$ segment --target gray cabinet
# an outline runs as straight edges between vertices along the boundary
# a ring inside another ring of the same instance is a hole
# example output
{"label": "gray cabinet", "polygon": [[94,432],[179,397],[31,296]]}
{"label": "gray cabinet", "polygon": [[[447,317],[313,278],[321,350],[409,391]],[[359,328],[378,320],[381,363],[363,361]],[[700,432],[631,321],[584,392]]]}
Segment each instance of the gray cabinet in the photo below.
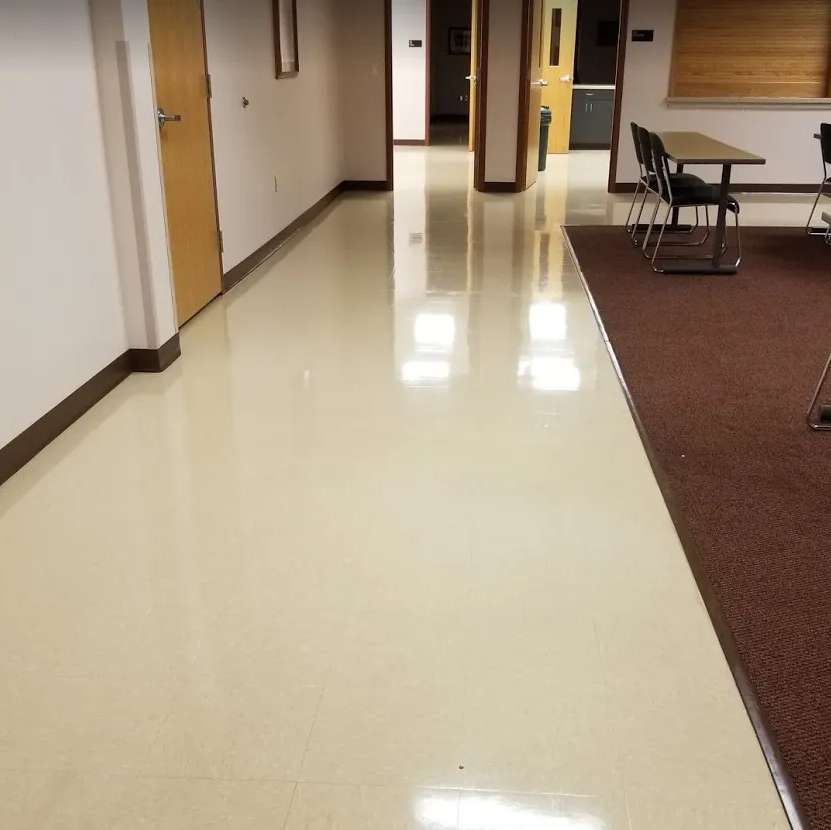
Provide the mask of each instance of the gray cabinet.
{"label": "gray cabinet", "polygon": [[611,145],[614,111],[614,89],[584,88],[575,88],[573,92],[570,143],[571,148],[605,148]]}

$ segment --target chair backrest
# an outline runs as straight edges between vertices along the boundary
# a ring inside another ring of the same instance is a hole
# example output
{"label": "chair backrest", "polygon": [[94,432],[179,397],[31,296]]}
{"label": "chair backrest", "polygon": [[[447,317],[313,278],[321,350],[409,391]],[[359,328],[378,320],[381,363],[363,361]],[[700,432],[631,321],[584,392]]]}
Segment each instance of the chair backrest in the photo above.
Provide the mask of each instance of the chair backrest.
{"label": "chair backrest", "polygon": [[640,127],[634,122],[630,122],[636,158],[643,174],[644,165],[643,154],[639,134]]}
{"label": "chair backrest", "polygon": [[657,180],[659,193],[667,198],[671,200],[672,195],[669,166],[664,144],[658,133],[650,133],[649,135],[652,163]]}
{"label": "chair backrest", "polygon": [[654,174],[655,172],[652,156],[652,150],[651,146],[650,133],[646,128],[638,127],[638,137],[641,150],[641,156],[642,162],[648,174]]}
{"label": "chair backrest", "polygon": [[822,123],[820,126],[820,140],[823,163],[827,165],[831,164],[831,124],[827,123]]}

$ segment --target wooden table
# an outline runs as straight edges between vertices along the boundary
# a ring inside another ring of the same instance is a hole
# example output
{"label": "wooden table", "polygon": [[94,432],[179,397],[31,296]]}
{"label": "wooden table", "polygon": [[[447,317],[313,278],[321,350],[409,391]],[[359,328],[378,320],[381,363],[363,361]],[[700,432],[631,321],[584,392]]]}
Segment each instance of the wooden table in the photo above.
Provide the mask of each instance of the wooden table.
{"label": "wooden table", "polygon": [[[722,265],[721,261],[726,233],[726,219],[732,169],[733,165],[762,165],[767,162],[764,158],[744,150],[731,146],[698,132],[661,132],[660,136],[664,144],[667,156],[677,164],[679,173],[688,164],[718,165],[722,167],[719,203],[712,258],[706,261],[679,261],[664,268],[665,273],[678,273],[682,274],[699,273],[736,274],[737,267]],[[677,211],[672,222],[677,225]]]}

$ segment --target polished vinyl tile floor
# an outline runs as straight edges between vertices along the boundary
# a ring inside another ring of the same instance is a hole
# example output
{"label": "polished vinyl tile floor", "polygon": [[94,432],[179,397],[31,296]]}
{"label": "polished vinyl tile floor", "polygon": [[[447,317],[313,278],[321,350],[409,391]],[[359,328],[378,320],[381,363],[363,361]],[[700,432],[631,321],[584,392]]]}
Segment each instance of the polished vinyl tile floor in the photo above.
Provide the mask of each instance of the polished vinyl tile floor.
{"label": "polished vinyl tile floor", "polygon": [[185,327],[182,359],[162,376],[133,376],[0,490],[0,827],[4,830],[273,830],[731,830],[787,827],[773,784],[686,563],[559,228],[562,221],[620,221],[627,204],[604,194],[606,155],[587,153],[554,159],[540,186],[520,198],[469,193],[470,157],[461,147],[399,152],[396,193],[344,198],[254,275]]}

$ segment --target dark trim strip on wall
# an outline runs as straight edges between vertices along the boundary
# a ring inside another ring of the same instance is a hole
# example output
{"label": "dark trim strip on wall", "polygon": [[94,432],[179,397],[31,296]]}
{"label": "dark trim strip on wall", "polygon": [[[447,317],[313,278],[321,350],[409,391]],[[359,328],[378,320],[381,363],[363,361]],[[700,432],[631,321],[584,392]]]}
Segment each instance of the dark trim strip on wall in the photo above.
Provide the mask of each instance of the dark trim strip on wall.
{"label": "dark trim strip on wall", "polygon": [[759,743],[789,822],[794,830],[808,830],[809,826],[792,781],[786,769],[783,757],[748,675],[733,635],[706,571],[703,561],[698,554],[688,522],[676,500],[668,477],[652,445],[607,333],[598,308],[568,235],[567,228],[563,226],[562,231],[568,252],[575,265],[602,339],[636,427],[645,452],[675,528],[690,568]]}
{"label": "dark trim strip on wall", "polygon": [[138,373],[159,373],[164,371],[181,356],[180,337],[178,332],[158,349],[130,349],[128,353],[131,371]]}
{"label": "dark trim strip on wall", "polygon": [[481,189],[481,192],[488,193],[509,193],[514,194],[518,192],[517,182],[484,182]]}
{"label": "dark trim strip on wall", "polygon": [[371,192],[388,192],[390,189],[387,182],[383,181],[347,180],[342,183],[342,189],[346,192],[362,191]]}
{"label": "dark trim strip on wall", "polygon": [[576,143],[570,144],[569,151],[577,150],[610,150],[611,146],[608,142],[604,143]]}
{"label": "dark trim strip on wall", "polygon": [[9,479],[61,434],[130,375],[131,369],[129,352],[125,352],[30,426],[0,450],[0,486]]}
{"label": "dark trim strip on wall", "polygon": [[619,35],[615,84],[615,90],[613,124],[608,181],[608,193],[622,192],[615,189],[617,185],[616,181],[618,157],[619,151],[623,93],[625,80],[625,64],[629,27],[629,8],[630,0],[621,0],[620,13]]}
{"label": "dark trim strip on wall", "polygon": [[397,139],[392,143],[396,146],[427,146],[429,143],[429,141],[425,139]]}
{"label": "dark trim strip on wall", "polygon": [[[310,208],[267,242],[223,275],[222,282],[223,294],[227,292],[262,264],[287,242],[290,237],[304,226],[312,221],[334,202],[343,191],[347,189],[346,183],[342,182],[331,190]],[[385,185],[385,182],[378,182],[379,185]]]}
{"label": "dark trim strip on wall", "polygon": [[40,453],[44,449],[134,372],[140,373],[149,372],[154,373],[163,372],[181,355],[180,340],[178,332],[159,349],[131,349],[126,351],[21,433],[8,444],[0,448],[0,485],[7,481]]}
{"label": "dark trim strip on wall", "polygon": [[[132,373],[159,373],[164,371],[181,356],[180,337],[177,333],[158,349],[129,349],[56,406],[0,450],[0,485],[10,478]],[[276,251],[295,233],[315,219],[344,192],[366,191],[381,192],[388,190],[388,183],[383,181],[344,181],[334,188],[281,232],[223,276],[223,291],[228,291]]]}

